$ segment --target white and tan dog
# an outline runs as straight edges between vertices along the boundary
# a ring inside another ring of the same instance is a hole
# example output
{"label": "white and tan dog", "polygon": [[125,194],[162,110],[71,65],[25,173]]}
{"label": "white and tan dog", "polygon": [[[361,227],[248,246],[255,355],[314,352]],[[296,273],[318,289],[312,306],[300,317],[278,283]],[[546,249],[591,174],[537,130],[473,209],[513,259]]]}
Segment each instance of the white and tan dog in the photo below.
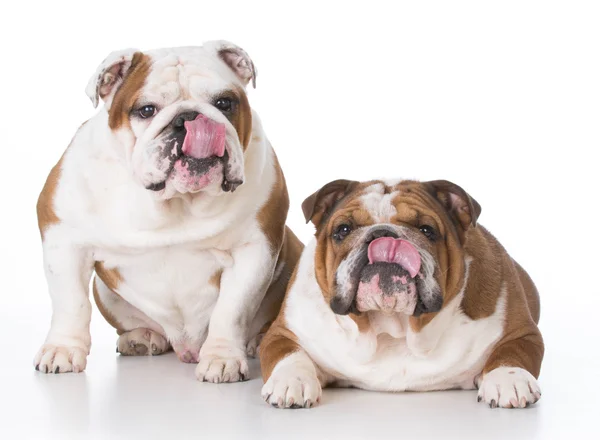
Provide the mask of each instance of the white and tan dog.
{"label": "white and tan dog", "polygon": [[200,362],[196,370],[197,379],[213,382],[231,382],[245,379],[248,373],[247,350],[253,351],[260,329],[276,316],[289,278],[303,246],[285,225],[289,202],[284,177],[258,117],[249,106],[244,86],[256,78],[255,66],[244,51],[231,43],[216,41],[199,46],[148,51],[127,50],[110,54],[92,78],[87,91],[95,106],[102,97],[106,106],[80,128],[59,162],[52,170],[38,201],[38,219],[43,242],[44,265],[53,307],[51,326],[45,342],[34,359],[36,369],[49,374],[84,370],[91,343],[89,328],[91,311],[87,288],[94,269],[93,295],[102,314],[119,332],[117,351],[126,355],[157,355],[173,348],[182,362]]}
{"label": "white and tan dog", "polygon": [[459,187],[447,181],[386,183],[379,181],[362,183],[342,180],[329,183],[302,204],[306,219],[316,225],[316,237],[305,249],[293,275],[280,314],[263,339],[260,355],[264,381],[263,398],[276,408],[310,407],[319,402],[323,386],[331,384],[383,391],[417,391],[479,388],[478,398],[493,407],[524,407],[541,397],[537,381],[544,350],[542,338],[537,326],[539,315],[539,296],[529,276],[507,253],[491,234],[476,223],[481,210],[478,203]]}

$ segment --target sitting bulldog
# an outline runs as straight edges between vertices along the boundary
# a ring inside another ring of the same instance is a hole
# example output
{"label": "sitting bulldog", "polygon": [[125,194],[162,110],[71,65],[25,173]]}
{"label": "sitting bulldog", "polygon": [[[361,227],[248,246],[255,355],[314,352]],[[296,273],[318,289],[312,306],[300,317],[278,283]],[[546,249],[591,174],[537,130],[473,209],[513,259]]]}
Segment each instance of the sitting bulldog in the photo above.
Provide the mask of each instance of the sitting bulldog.
{"label": "sitting bulldog", "polygon": [[200,46],[146,51],[128,50],[111,53],[93,76],[86,91],[95,106],[101,98],[106,105],[77,131],[69,147],[51,172],[38,200],[38,219],[42,238],[45,270],[54,313],[48,335],[34,361],[35,369],[45,373],[81,372],[92,344],[89,329],[91,310],[87,287],[94,271],[93,294],[100,311],[118,333],[117,351],[124,355],[158,355],[172,348],[182,362],[197,363],[197,379],[213,382],[234,382],[248,377],[247,350],[253,353],[260,330],[277,316],[288,280],[303,246],[285,224],[289,202],[283,174],[256,112],[251,109],[246,93],[247,83],[255,83],[256,69],[245,51],[229,42],[217,41]]}

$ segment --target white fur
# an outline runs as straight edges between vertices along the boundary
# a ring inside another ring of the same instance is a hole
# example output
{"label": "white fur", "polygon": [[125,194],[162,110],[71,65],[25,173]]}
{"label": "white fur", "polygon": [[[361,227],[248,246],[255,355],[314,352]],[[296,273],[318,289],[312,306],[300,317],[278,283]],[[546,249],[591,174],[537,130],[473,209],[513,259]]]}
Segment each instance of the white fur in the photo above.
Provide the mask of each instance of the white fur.
{"label": "white fur", "polygon": [[385,195],[384,192],[385,188],[383,183],[377,183],[365,188],[364,193],[360,198],[360,200],[364,208],[369,211],[375,223],[382,223],[389,222],[392,217],[397,213],[397,211],[392,201],[398,194],[398,191],[394,191]]}
{"label": "white fur", "polygon": [[484,376],[479,388],[478,399],[483,401],[492,407],[519,408],[523,408],[530,404],[537,402],[541,396],[541,391],[536,379],[525,369],[514,367],[500,367],[491,371]]}
{"label": "white fur", "polygon": [[462,291],[419,333],[413,332],[408,324],[408,316],[399,314],[387,317],[372,314],[368,315],[374,324],[369,331],[360,333],[356,323],[348,316],[335,315],[326,303],[315,278],[314,261],[316,242],[314,238],[303,252],[294,284],[290,287],[284,313],[287,327],[297,336],[299,344],[320,369],[337,379],[337,383],[373,390],[390,391],[417,390],[421,391],[457,388],[471,389],[475,387],[474,381],[494,345],[502,335],[503,330],[506,296],[505,288],[500,295],[495,313],[484,319],[472,320],[462,313],[460,306],[463,295]]}
{"label": "white fur", "polygon": [[319,403],[322,393],[322,387],[314,364],[304,351],[300,350],[287,356],[276,365],[271,374],[268,380],[262,388],[262,397],[268,403],[279,408],[302,407],[309,408]]}
{"label": "white fur", "polygon": [[[270,253],[268,241],[257,220],[257,211],[267,200],[276,177],[273,152],[263,132],[259,117],[253,112],[251,143],[243,155],[241,148],[233,148],[233,166],[243,167],[244,183],[234,193],[206,192],[177,194],[173,192],[158,195],[145,189],[136,176],[135,156],[144,152],[135,150],[127,130],[111,131],[108,126],[108,113],[105,107],[79,130],[64,157],[53,206],[60,222],[47,227],[43,243],[45,268],[53,307],[53,318],[46,342],[34,360],[42,371],[83,371],[91,342],[89,328],[91,309],[87,291],[95,260],[101,261],[108,270],[117,266],[123,280],[117,288],[117,299],[100,280],[97,285],[101,299],[107,300],[123,326],[127,329],[143,326],[165,336],[175,349],[197,351],[203,343],[201,361],[196,372],[199,378],[215,382],[237,380],[247,373],[245,347],[250,336],[248,330],[274,272],[277,256]],[[163,105],[182,106],[175,102],[181,94],[200,100],[206,94],[240,80],[220,60],[195,48],[182,48],[150,52],[154,62],[144,95],[157,94]],[[220,290],[209,282],[210,276],[222,270]],[[184,69],[181,64],[191,63],[195,56],[201,61],[192,68]],[[142,137],[147,133],[139,123],[134,123],[134,130]],[[64,347],[66,355],[54,355],[57,347]],[[177,113],[170,109],[165,115],[170,117]]]}

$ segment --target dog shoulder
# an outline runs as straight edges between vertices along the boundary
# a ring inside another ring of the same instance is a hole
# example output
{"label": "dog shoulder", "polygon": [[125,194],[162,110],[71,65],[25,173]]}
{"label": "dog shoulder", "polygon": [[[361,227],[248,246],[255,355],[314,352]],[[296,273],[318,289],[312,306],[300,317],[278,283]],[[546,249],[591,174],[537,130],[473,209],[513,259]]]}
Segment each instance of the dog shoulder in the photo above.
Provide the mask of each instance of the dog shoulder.
{"label": "dog shoulder", "polygon": [[265,201],[259,209],[256,218],[262,231],[267,239],[273,255],[278,255],[282,247],[285,233],[285,222],[289,208],[289,196],[284,175],[274,151],[269,143],[266,154],[268,155],[265,165],[265,177],[272,176],[272,183],[270,187],[270,191]]}

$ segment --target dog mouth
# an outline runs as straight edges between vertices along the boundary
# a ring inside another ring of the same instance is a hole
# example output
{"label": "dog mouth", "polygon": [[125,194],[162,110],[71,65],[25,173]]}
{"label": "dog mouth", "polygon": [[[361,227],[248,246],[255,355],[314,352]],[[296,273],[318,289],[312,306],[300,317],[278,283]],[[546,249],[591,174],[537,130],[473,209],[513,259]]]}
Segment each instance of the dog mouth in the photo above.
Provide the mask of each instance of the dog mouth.
{"label": "dog mouth", "polygon": [[410,315],[414,313],[418,300],[418,285],[420,278],[419,273],[414,277],[400,265],[395,263],[375,262],[366,265],[361,272],[355,300],[355,307],[358,312],[365,312],[371,310],[379,310],[387,313],[400,312]]}
{"label": "dog mouth", "polygon": [[421,269],[422,262],[420,253],[414,245],[408,241],[393,237],[381,237],[370,242],[366,249],[360,250],[360,256],[355,264],[341,295],[336,295],[331,302],[331,307],[335,313],[344,314],[349,312],[360,313],[373,310],[388,313],[402,313],[413,316],[418,316],[429,308],[423,303],[423,294],[426,290],[425,276]]}
{"label": "dog mouth", "polygon": [[412,315],[415,310],[418,296],[417,291],[417,283],[421,266],[421,258],[417,249],[409,241],[391,237],[383,237],[373,240],[367,248],[368,262],[361,271],[355,300],[357,311],[362,312],[370,310],[380,310],[386,312],[402,312]]}
{"label": "dog mouth", "polygon": [[185,129],[176,135],[171,143],[165,147],[164,152],[161,156],[167,160],[169,164],[163,180],[146,185],[146,189],[153,191],[159,191],[164,190],[168,181],[172,180],[176,187],[189,189],[193,192],[199,191],[218,178],[218,174],[222,174],[221,189],[225,192],[232,192],[244,182],[230,177],[229,154],[226,147],[226,128],[224,124],[216,122],[199,113],[195,119],[184,123]]}

